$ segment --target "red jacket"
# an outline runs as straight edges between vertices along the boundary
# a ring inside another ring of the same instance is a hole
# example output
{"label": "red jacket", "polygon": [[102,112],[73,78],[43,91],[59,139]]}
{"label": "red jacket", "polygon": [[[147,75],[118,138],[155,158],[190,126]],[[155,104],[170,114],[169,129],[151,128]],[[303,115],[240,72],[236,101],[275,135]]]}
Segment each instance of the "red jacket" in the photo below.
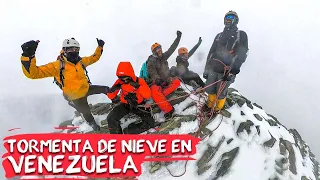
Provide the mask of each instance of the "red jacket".
{"label": "red jacket", "polygon": [[140,104],[143,100],[151,98],[151,91],[149,87],[146,83],[144,79],[135,76],[134,70],[130,62],[120,62],[117,69],[116,75],[119,76],[129,76],[133,79],[132,80],[136,82],[140,85],[138,89],[129,84],[124,84],[124,83],[121,79],[117,79],[113,86],[109,89],[114,92],[107,93],[107,96],[112,100],[117,96],[120,90],[121,90],[120,99],[122,103],[128,104],[124,97],[130,93],[134,93],[136,95],[137,99],[137,103]]}

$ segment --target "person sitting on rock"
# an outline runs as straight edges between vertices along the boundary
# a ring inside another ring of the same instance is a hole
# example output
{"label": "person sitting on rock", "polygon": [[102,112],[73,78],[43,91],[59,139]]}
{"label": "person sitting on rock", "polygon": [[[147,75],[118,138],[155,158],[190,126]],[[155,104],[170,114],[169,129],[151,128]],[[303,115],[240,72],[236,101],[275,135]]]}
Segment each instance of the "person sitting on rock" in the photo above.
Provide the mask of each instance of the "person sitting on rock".
{"label": "person sitting on rock", "polygon": [[108,97],[113,101],[117,96],[121,89],[120,99],[121,103],[116,105],[113,109],[108,115],[107,120],[109,129],[111,134],[123,134],[123,131],[120,125],[120,121],[126,114],[132,113],[138,115],[143,121],[139,124],[130,124],[128,128],[128,134],[138,134],[143,132],[155,126],[155,121],[148,110],[138,108],[138,105],[144,105],[145,101],[149,100],[151,97],[151,91],[144,79],[140,78],[135,75],[134,70],[130,62],[120,62],[118,66],[116,74],[118,78],[107,94]]}
{"label": "person sitting on rock", "polygon": [[147,71],[151,81],[151,88],[152,98],[154,101],[164,113],[164,117],[167,119],[172,117],[175,110],[174,109],[171,104],[167,101],[166,97],[174,91],[180,86],[180,80],[175,78],[170,77],[170,73],[168,63],[168,58],[173,54],[177,47],[180,41],[182,32],[177,31],[177,36],[173,43],[167,51],[163,53],[161,44],[155,43],[151,46],[151,50],[153,54],[149,56],[146,64],[147,66]]}
{"label": "person sitting on rock", "polygon": [[207,111],[213,107],[215,112],[217,112],[221,110],[224,106],[226,99],[228,88],[235,80],[236,76],[240,71],[240,68],[245,61],[247,57],[248,47],[248,38],[246,33],[242,30],[238,30],[237,25],[239,21],[239,18],[236,12],[230,11],[225,14],[224,19],[225,28],[224,28],[223,32],[217,34],[212,45],[208,54],[207,60],[203,76],[207,80],[205,85],[209,85],[218,81],[221,80],[220,82],[213,85],[207,88],[206,91],[208,94],[208,100],[207,104],[203,108],[203,110]]}
{"label": "person sitting on rock", "polygon": [[188,53],[188,49],[186,47],[182,47],[178,49],[178,56],[176,57],[176,61],[177,65],[170,68],[170,73],[172,77],[178,77],[182,79],[184,83],[194,87],[195,88],[203,87],[206,85],[205,84],[199,76],[198,74],[188,69],[189,65],[188,59],[194,54],[194,53],[198,48],[200,45],[202,41],[201,37],[200,37],[198,42]]}
{"label": "person sitting on rock", "polygon": [[89,95],[96,94],[106,94],[110,90],[108,86],[91,85],[90,81],[87,75],[86,67],[93,64],[99,60],[103,51],[104,41],[100,39],[97,39],[98,46],[93,55],[86,57],[79,57],[80,43],[74,38],[64,39],[61,54],[56,61],[37,67],[35,54],[39,41],[29,41],[21,45],[23,52],[21,57],[22,69],[25,76],[31,79],[39,79],[49,77],[54,77],[57,83],[62,90],[66,100],[71,101],[76,110],[81,113],[87,122],[94,130],[99,131],[100,127],[96,123],[88,105],[87,98]]}

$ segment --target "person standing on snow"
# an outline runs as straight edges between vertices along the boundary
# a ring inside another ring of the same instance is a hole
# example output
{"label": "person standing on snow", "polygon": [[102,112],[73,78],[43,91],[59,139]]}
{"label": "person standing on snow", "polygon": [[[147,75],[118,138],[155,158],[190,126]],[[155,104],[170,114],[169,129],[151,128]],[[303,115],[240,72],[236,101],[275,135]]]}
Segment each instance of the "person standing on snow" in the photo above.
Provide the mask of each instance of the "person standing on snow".
{"label": "person standing on snow", "polygon": [[56,81],[59,85],[63,92],[63,94],[67,99],[71,101],[77,111],[81,113],[87,122],[94,130],[99,131],[100,127],[96,123],[88,105],[87,98],[89,95],[102,93],[105,94],[109,91],[109,87],[105,86],[91,85],[90,81],[87,75],[86,67],[98,61],[101,56],[103,51],[104,41],[97,38],[98,47],[96,49],[93,55],[86,57],[79,57],[80,43],[73,38],[64,39],[61,54],[56,61],[40,66],[36,66],[36,60],[35,53],[38,46],[39,41],[29,41],[25,43],[21,46],[23,52],[21,57],[22,69],[25,76],[31,79],[39,79],[49,77],[54,77]]}
{"label": "person standing on snow", "polygon": [[171,104],[167,101],[166,97],[174,91],[180,86],[180,80],[170,77],[170,73],[168,63],[168,58],[173,54],[177,47],[180,41],[182,32],[177,31],[177,36],[173,43],[167,51],[163,53],[161,44],[155,43],[151,46],[151,50],[153,54],[148,57],[147,64],[147,71],[151,81],[152,81],[151,90],[152,98],[154,101],[165,114],[164,115],[166,119],[171,118],[174,112],[174,109]]}
{"label": "person standing on snow", "polygon": [[170,73],[172,77],[176,77],[176,76],[182,79],[184,83],[185,83],[194,87],[195,88],[203,87],[206,85],[205,84],[199,76],[198,74],[188,69],[189,65],[188,59],[191,57],[198,48],[200,45],[202,41],[201,37],[199,37],[199,40],[197,44],[188,52],[188,49],[184,47],[179,48],[178,51],[178,55],[176,58],[177,65],[170,68]]}
{"label": "person standing on snow", "polygon": [[120,121],[126,114],[133,113],[139,116],[143,121],[138,125],[133,123],[128,126],[128,134],[138,134],[143,132],[155,126],[155,121],[149,112],[142,109],[138,109],[137,105],[141,105],[151,98],[151,91],[149,87],[143,78],[140,78],[135,75],[134,70],[130,62],[120,62],[118,66],[116,74],[118,78],[107,94],[108,97],[113,101],[117,96],[121,89],[120,99],[121,103],[113,108],[113,110],[109,113],[107,118],[108,126],[110,130],[110,134],[124,134],[120,125]]}
{"label": "person standing on snow", "polygon": [[[248,38],[246,32],[238,29],[237,25],[239,21],[239,18],[236,12],[230,11],[225,14],[224,18],[224,22],[225,26],[223,32],[217,34],[212,45],[208,54],[207,61],[205,66],[205,70],[203,76],[206,80],[206,86],[220,80],[220,82],[213,85],[207,88],[206,91],[208,94],[208,101],[203,110],[207,111],[214,107],[214,111],[217,112],[221,110],[224,106],[226,98],[228,88],[235,80],[236,76],[240,71],[240,67],[245,61],[247,57],[248,47]],[[221,86],[223,83],[224,87],[217,98],[218,91]]]}

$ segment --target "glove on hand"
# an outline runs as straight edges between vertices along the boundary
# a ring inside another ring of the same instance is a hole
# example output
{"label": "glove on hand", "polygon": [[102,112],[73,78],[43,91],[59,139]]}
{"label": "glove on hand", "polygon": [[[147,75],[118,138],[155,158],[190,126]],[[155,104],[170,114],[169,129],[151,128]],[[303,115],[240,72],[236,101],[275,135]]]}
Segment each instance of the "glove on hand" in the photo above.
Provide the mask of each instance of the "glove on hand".
{"label": "glove on hand", "polygon": [[178,30],[177,32],[177,36],[180,37],[181,37],[182,34],[181,31]]}
{"label": "glove on hand", "polygon": [[132,80],[132,81],[129,82],[130,85],[137,89],[140,87],[140,84]]}
{"label": "glove on hand", "polygon": [[231,81],[233,75],[230,73],[229,74],[225,74],[223,78],[222,77],[222,81]]}
{"label": "glove on hand", "polygon": [[199,36],[198,44],[201,44],[202,40],[201,36],[200,38]]}
{"label": "glove on hand", "polygon": [[103,40],[96,38],[97,40],[98,45],[101,47],[103,47],[105,43]]}
{"label": "glove on hand", "polygon": [[39,41],[36,41],[32,40],[30,41],[29,41],[21,45],[21,47],[23,51],[22,56],[29,57],[31,57],[35,55],[35,52],[37,48]]}
{"label": "glove on hand", "polygon": [[204,73],[203,76],[204,79],[207,79],[208,78],[208,74],[206,73]]}
{"label": "glove on hand", "polygon": [[161,79],[156,79],[155,84],[158,86],[165,86],[168,84],[166,82]]}

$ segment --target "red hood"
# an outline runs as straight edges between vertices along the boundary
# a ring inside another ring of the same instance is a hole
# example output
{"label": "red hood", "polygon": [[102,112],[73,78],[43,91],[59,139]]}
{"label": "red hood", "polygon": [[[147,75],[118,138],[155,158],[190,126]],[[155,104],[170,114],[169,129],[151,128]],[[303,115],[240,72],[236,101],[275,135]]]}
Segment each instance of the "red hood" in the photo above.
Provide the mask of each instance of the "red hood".
{"label": "red hood", "polygon": [[129,62],[120,62],[117,69],[116,75],[119,76],[130,76],[135,82],[137,77],[136,78],[134,71],[134,70],[131,63]]}

